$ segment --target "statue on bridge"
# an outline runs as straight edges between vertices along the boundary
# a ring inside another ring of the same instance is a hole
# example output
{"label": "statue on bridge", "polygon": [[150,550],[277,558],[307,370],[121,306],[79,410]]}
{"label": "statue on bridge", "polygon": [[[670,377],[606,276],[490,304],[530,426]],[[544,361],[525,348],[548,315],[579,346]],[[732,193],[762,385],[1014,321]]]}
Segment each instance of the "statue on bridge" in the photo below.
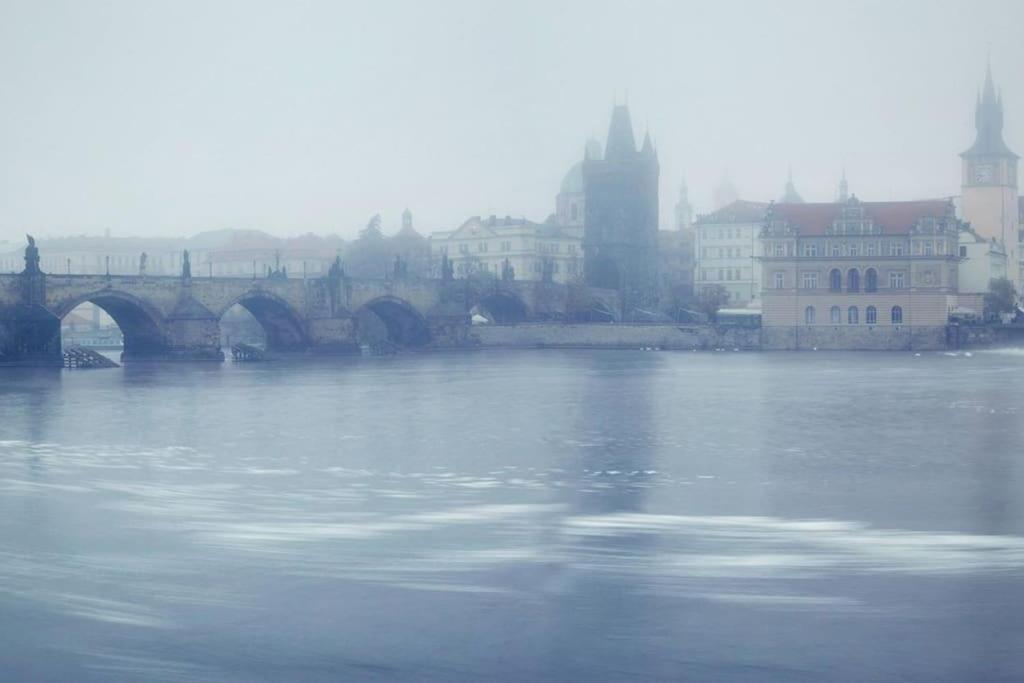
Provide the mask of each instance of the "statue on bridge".
{"label": "statue on bridge", "polygon": [[403,260],[400,255],[396,254],[393,266],[393,279],[397,280],[399,279],[403,279],[408,275],[407,261]]}
{"label": "statue on bridge", "polygon": [[147,252],[142,252],[139,259],[139,276],[145,276],[146,272],[148,257]]}
{"label": "statue on bridge", "polygon": [[515,271],[508,258],[506,258],[502,264],[502,270],[501,277],[502,281],[513,281],[515,278]]}
{"label": "statue on bridge", "polygon": [[33,275],[41,273],[39,250],[36,245],[35,239],[30,235],[26,235],[28,245],[25,251],[25,274]]}
{"label": "statue on bridge", "polygon": [[330,267],[327,275],[331,278],[338,279],[344,277],[344,269],[343,269],[340,256],[336,256],[335,260]]}
{"label": "statue on bridge", "polygon": [[182,279],[191,279],[191,268],[189,251],[184,249],[183,253],[182,270]]}
{"label": "statue on bridge", "polygon": [[442,281],[452,281],[454,278],[454,268],[452,262],[448,259],[447,251],[442,251],[441,270],[441,277]]}

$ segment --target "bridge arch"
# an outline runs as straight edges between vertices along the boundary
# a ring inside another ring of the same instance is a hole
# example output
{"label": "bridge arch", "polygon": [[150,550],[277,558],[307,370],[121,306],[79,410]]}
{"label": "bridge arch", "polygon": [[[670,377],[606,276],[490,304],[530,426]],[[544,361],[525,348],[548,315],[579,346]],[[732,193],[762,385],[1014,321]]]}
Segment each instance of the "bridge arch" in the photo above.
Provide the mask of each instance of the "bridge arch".
{"label": "bridge arch", "polygon": [[510,324],[524,322],[529,318],[529,308],[520,296],[516,292],[505,290],[497,290],[481,293],[478,298],[472,312],[483,316],[493,323],[500,324]]}
{"label": "bridge arch", "polygon": [[105,289],[77,296],[71,299],[61,302],[52,312],[59,321],[83,303],[90,303],[101,309],[111,317],[120,329],[123,339],[123,359],[135,358],[156,357],[166,354],[168,346],[163,317],[161,313],[145,301],[131,294],[119,290]]}
{"label": "bridge arch", "polygon": [[221,319],[235,305],[242,307],[258,322],[264,333],[268,350],[277,351],[289,351],[302,350],[310,346],[310,341],[301,315],[286,301],[273,293],[263,290],[251,290],[235,298],[221,313]]}
{"label": "bridge arch", "polygon": [[425,318],[409,301],[388,295],[376,298],[364,304],[355,313],[359,342],[371,345],[385,343],[399,347],[408,348],[422,347],[430,341],[431,335]]}

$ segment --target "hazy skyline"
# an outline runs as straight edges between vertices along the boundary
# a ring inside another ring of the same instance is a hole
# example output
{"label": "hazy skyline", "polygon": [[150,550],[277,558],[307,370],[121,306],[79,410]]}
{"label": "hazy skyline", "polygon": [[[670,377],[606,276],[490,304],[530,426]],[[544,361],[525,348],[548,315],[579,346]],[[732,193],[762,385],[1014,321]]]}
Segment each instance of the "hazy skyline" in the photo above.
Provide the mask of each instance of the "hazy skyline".
{"label": "hazy skyline", "polygon": [[581,155],[588,135],[604,139],[613,100],[628,98],[638,139],[649,126],[661,160],[661,223],[669,226],[679,184],[685,176],[697,211],[711,210],[713,189],[727,173],[743,198],[767,200],[780,196],[790,166],[798,189],[808,201],[831,201],[843,166],[855,194],[873,200],[950,196],[959,193],[959,154],[973,142],[974,98],[984,76],[987,51],[1006,106],[1005,139],[1018,154],[1024,149],[1024,45],[1019,38],[1024,3],[1016,2],[792,2],[640,3],[445,2],[441,3],[75,2],[0,3],[0,240],[109,231],[116,235],[188,235],[216,228],[253,228],[287,236],[310,231],[351,237],[377,212],[390,232],[409,206],[422,233],[455,227],[471,214],[522,215],[541,222],[551,212],[562,175]]}

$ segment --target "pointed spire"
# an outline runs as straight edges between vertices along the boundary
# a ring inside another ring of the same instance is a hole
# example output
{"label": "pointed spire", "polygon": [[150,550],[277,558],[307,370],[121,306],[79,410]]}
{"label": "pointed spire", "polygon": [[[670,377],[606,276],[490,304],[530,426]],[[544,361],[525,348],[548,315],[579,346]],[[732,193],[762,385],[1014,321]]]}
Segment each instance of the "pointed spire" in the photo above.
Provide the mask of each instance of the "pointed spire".
{"label": "pointed spire", "polygon": [[971,148],[962,154],[965,156],[1007,156],[1016,157],[1003,141],[1002,132],[1004,120],[1003,106],[1001,91],[997,91],[992,74],[991,59],[987,60],[985,79],[982,88],[977,97],[975,117],[976,139]]}
{"label": "pointed spire", "polygon": [[624,105],[618,105],[613,109],[605,151],[605,159],[618,161],[633,158],[636,154],[636,146],[628,106]]}
{"label": "pointed spire", "polygon": [[797,191],[793,181],[792,168],[790,164],[788,168],[787,179],[784,195],[779,200],[780,203],[804,203],[803,199]]}
{"label": "pointed spire", "polygon": [[845,171],[845,167],[843,167],[841,177],[838,188],[838,200],[841,202],[846,202],[849,198],[849,189]]}
{"label": "pointed spire", "polygon": [[655,152],[649,131],[646,131],[641,150],[641,155],[651,157],[655,156]]}

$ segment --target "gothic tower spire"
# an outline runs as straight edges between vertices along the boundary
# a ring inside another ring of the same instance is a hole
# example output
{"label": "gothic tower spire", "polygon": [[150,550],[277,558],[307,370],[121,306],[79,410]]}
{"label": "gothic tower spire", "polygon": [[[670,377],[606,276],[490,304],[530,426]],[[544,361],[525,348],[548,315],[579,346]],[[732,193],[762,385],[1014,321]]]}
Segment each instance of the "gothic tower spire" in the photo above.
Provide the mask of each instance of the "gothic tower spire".
{"label": "gothic tower spire", "polygon": [[636,146],[628,106],[624,105],[618,105],[614,107],[605,149],[605,160],[620,161],[633,158],[636,154]]}
{"label": "gothic tower spire", "polygon": [[1002,137],[1004,115],[1001,93],[997,93],[992,74],[990,62],[986,69],[986,74],[983,86],[976,102],[975,122],[976,136],[974,144],[961,156],[984,156],[991,155],[1016,156],[1007,146]]}

